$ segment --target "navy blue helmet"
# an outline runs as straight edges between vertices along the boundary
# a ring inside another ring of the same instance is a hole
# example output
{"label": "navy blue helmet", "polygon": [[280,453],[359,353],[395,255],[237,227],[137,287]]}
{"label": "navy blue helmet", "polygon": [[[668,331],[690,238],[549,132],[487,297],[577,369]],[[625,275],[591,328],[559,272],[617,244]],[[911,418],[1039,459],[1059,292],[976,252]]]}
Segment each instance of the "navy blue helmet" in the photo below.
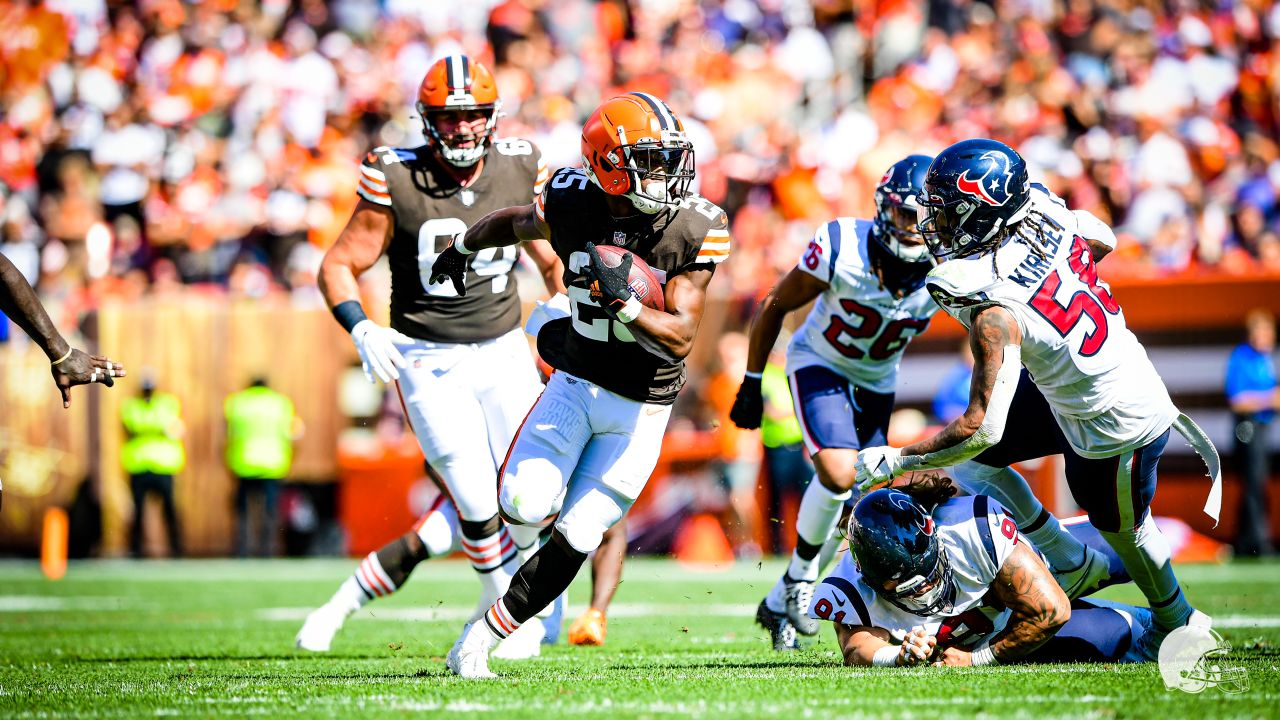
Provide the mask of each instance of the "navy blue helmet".
{"label": "navy blue helmet", "polygon": [[920,229],[931,252],[937,257],[961,257],[996,246],[1004,239],[1007,229],[1025,217],[1030,207],[1030,186],[1027,165],[1021,156],[1007,145],[991,139],[970,139],[951,145],[935,158],[925,178],[924,192],[919,201],[925,208],[920,224]]}
{"label": "navy blue helmet", "polygon": [[884,599],[904,611],[926,617],[945,613],[955,602],[956,593],[950,562],[936,535],[932,516],[906,493],[886,488],[870,493],[857,502],[849,522],[849,545],[864,580]]}
{"label": "navy blue helmet", "polygon": [[[875,191],[876,216],[871,237],[891,254],[901,260],[911,263],[931,261],[928,248],[923,244],[923,238],[917,227],[919,220],[919,199],[922,195],[926,174],[933,159],[929,156],[917,154],[908,156],[892,165],[880,180]],[[917,241],[913,244],[902,245],[904,239]]]}

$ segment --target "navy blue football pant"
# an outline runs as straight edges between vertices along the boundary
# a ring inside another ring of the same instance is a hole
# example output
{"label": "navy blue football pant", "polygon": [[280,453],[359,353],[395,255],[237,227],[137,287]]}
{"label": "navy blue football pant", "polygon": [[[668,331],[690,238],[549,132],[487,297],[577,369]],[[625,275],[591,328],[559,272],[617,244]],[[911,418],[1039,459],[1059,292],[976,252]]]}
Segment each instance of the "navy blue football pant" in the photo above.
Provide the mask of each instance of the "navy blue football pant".
{"label": "navy blue football pant", "polygon": [[1065,471],[1069,487],[1076,502],[1088,513],[1092,524],[1122,559],[1130,575],[1146,597],[1159,624],[1166,628],[1178,627],[1186,623],[1193,610],[1182,591],[1172,569],[1170,548],[1148,513],[1157,483],[1157,466],[1169,438],[1169,429],[1143,447],[1107,458],[1091,459],[1078,455],[1067,441],[1044,396],[1024,369],[1009,412],[1009,421],[1000,442],[974,458],[977,463],[991,467],[1005,467],[1021,461],[1062,453],[1065,459]]}

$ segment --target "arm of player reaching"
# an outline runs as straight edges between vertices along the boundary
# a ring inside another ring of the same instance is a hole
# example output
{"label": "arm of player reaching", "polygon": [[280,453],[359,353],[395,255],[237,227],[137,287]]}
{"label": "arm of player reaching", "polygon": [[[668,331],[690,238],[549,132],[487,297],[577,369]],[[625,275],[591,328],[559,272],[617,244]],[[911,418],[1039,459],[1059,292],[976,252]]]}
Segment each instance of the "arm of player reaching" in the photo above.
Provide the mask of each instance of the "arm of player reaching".
{"label": "arm of player reaching", "polygon": [[829,285],[813,275],[794,267],[770,292],[759,306],[751,323],[746,373],[730,412],[730,417],[736,425],[747,430],[760,427],[763,415],[763,400],[761,392],[761,380],[763,371],[782,328],[786,315],[806,305],[827,289]]}
{"label": "arm of player reaching", "polygon": [[538,212],[535,203],[524,206],[514,206],[494,211],[482,217],[440,254],[433,264],[428,278],[430,283],[435,284],[448,280],[452,282],[459,296],[466,295],[464,279],[469,256],[481,250],[550,238],[550,230],[545,220]]}
{"label": "arm of player reaching", "polygon": [[836,623],[837,638],[846,666],[866,666],[889,667],[912,666],[926,662],[933,655],[936,645],[936,638],[918,627],[909,632],[901,645],[892,643],[890,633],[882,628],[866,626],[853,626]]}
{"label": "arm of player reaching", "polygon": [[1001,567],[989,591],[1012,613],[1005,628],[990,641],[977,648],[971,653],[958,648],[947,648],[935,663],[941,665],[981,665],[1015,661],[1028,655],[1052,638],[1070,618],[1071,612],[1069,600],[1039,556],[1024,542],[1019,542]]}
{"label": "arm of player reaching", "polygon": [[391,208],[362,199],[336,242],[326,253],[321,263],[318,285],[337,321],[350,333],[360,355],[366,376],[372,383],[375,375],[385,383],[399,378],[399,369],[405,361],[395,344],[412,340],[389,328],[379,325],[368,318],[360,302],[358,276],[373,266],[385,251],[391,239],[394,224]]}
{"label": "arm of player reaching", "polygon": [[1002,436],[1010,406],[1017,387],[1021,370],[1020,344],[1021,331],[1012,315],[1001,306],[990,306],[978,312],[972,323],[970,342],[975,361],[969,404],[965,412],[935,435],[901,450],[889,447],[868,448],[859,454],[857,461],[857,481],[862,492],[866,492],[904,473],[915,470],[949,467],[970,459],[999,442]]}
{"label": "arm of player reaching", "polygon": [[53,324],[34,290],[17,268],[7,257],[0,255],[0,310],[14,321],[45,353],[51,363],[51,372],[63,399],[64,409],[70,405],[70,388],[77,385],[101,382],[109,387],[113,385],[115,377],[122,377],[126,374],[124,366],[102,356],[91,356],[71,346]]}

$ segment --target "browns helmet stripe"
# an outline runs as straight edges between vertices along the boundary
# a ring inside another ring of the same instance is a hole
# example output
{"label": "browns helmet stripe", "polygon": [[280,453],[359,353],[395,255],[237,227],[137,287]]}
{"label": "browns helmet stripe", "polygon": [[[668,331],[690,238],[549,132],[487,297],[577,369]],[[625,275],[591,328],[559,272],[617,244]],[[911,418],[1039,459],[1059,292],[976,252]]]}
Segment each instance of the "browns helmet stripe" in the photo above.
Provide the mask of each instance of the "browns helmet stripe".
{"label": "browns helmet stripe", "polygon": [[661,130],[679,130],[675,123],[670,111],[662,101],[648,94],[639,92],[634,92],[630,94],[640,99],[646,103],[658,118]]}

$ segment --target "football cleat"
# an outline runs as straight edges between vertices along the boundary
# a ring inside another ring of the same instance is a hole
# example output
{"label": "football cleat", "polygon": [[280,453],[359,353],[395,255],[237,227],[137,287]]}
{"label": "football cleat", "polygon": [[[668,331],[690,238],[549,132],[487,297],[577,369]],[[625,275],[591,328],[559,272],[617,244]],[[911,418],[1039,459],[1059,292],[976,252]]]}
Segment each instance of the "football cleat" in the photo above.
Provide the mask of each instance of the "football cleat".
{"label": "football cleat", "polygon": [[482,622],[468,623],[446,657],[446,665],[454,674],[466,679],[494,679],[498,676],[488,669],[487,659],[495,640]]}
{"label": "football cleat", "polygon": [[604,612],[594,608],[589,608],[570,625],[568,640],[571,645],[582,646],[602,646],[605,641],[607,629],[607,620]]}
{"label": "football cleat", "polygon": [[295,638],[295,644],[297,648],[313,652],[328,652],[333,638],[342,626],[348,614],[327,604],[310,613]]}
{"label": "football cleat", "polygon": [[1088,595],[1100,589],[1110,577],[1110,561],[1105,555],[1097,550],[1086,546],[1086,560],[1078,567],[1071,570],[1053,573],[1056,580],[1071,601]]}
{"label": "football cleat", "polygon": [[[1158,660],[1159,650],[1164,640],[1175,628],[1162,627],[1158,622],[1154,622],[1140,638],[1135,649],[1146,661],[1154,662]],[[1194,626],[1212,629],[1212,617],[1194,608],[1184,626]]]}
{"label": "football cleat", "polygon": [[820,629],[819,621],[807,615],[814,591],[814,583],[801,580],[794,580],[788,576],[783,577],[786,608],[786,616],[797,633],[807,636],[816,635]]}
{"label": "football cleat", "polygon": [[535,620],[527,623],[518,628],[509,636],[497,644],[492,653],[492,657],[510,660],[521,660],[539,656],[541,649],[541,644],[545,630],[543,624]]}
{"label": "football cleat", "polygon": [[795,628],[790,622],[785,613],[776,613],[769,609],[766,602],[762,600],[757,609],[756,622],[764,628],[769,631],[774,651],[783,651],[798,650],[798,645]]}

